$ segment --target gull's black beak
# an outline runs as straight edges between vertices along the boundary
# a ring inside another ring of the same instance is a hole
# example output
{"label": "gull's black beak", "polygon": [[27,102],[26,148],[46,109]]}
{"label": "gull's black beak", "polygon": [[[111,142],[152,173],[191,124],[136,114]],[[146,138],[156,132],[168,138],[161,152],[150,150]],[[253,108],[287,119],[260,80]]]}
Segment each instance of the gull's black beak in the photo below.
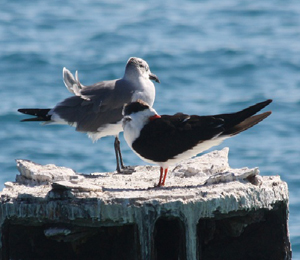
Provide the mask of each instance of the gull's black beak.
{"label": "gull's black beak", "polygon": [[157,81],[155,82],[160,83],[160,81],[156,75],[152,73],[149,74],[149,79],[152,80]]}

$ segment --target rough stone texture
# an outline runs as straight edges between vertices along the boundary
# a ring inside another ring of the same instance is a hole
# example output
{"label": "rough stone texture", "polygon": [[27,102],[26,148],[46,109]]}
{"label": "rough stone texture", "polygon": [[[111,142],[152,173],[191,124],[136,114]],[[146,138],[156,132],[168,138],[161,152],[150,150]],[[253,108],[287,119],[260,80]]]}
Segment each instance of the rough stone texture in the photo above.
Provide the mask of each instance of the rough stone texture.
{"label": "rough stone texture", "polygon": [[228,162],[228,147],[184,162],[171,169],[168,175],[165,187],[154,187],[159,177],[159,168],[151,166],[136,166],[136,172],[130,175],[122,175],[114,173],[95,173],[88,175],[79,174],[70,169],[53,165],[43,166],[27,160],[16,160],[20,174],[16,178],[16,182],[7,182],[1,193],[0,218],[1,227],[2,259],[32,259],[33,255],[38,259],[179,259],[290,259],[291,255],[287,224],[288,216],[288,191],[287,184],[280,180],[280,176],[259,176],[258,168],[230,169]]}

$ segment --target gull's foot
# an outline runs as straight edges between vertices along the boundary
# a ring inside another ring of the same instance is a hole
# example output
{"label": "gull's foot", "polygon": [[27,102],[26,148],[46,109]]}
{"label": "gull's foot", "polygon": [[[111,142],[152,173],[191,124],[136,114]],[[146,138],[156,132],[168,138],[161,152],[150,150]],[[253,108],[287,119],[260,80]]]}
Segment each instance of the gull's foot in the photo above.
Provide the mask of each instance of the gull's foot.
{"label": "gull's foot", "polygon": [[124,167],[118,170],[117,168],[117,173],[120,174],[133,174],[131,173],[135,172],[135,167],[133,166],[124,166]]}

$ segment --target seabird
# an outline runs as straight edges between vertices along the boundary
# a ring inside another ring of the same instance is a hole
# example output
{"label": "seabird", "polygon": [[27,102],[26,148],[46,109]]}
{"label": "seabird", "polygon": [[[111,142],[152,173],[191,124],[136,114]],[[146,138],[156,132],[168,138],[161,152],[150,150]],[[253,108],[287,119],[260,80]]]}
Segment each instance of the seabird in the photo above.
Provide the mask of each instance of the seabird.
{"label": "seabird", "polygon": [[122,119],[122,111],[124,104],[140,99],[152,106],[155,98],[155,87],[151,80],[160,83],[158,77],[150,71],[149,65],[142,58],[131,57],[128,61],[125,70],[124,78],[99,82],[89,86],[82,85],[79,80],[77,70],[74,78],[72,74],[65,67],[63,70],[63,76],[64,82],[67,88],[74,96],[67,98],[59,103],[53,109],[27,109],[18,109],[19,112],[35,116],[35,118],[25,119],[21,121],[43,121],[47,124],[67,124],[75,127],[78,132],[86,132],[91,139],[95,141],[105,136],[115,136],[114,146],[115,150],[117,166],[117,173],[133,171],[124,166],[120,148],[120,142],[118,136],[122,129],[121,121]]}
{"label": "seabird", "polygon": [[254,105],[235,113],[206,116],[190,115],[179,113],[172,115],[159,115],[150,105],[143,101],[139,100],[124,106],[122,124],[124,132],[124,137],[127,143],[134,152],[143,160],[149,163],[160,165],[160,178],[157,186],[164,186],[169,166],[173,165],[181,161],[192,157],[214,146],[218,145],[227,138],[234,136],[242,132],[255,125],[270,115],[271,111],[266,112],[256,115],[255,114],[273,101],[269,99],[263,102]]}

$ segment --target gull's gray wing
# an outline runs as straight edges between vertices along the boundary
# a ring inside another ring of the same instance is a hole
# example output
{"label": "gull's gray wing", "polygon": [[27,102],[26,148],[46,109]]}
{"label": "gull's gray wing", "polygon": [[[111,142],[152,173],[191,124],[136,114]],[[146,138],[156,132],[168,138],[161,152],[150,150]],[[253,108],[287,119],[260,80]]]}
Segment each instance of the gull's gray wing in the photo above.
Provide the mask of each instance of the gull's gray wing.
{"label": "gull's gray wing", "polygon": [[99,128],[103,127],[107,124],[112,124],[116,123],[122,119],[122,110],[125,103],[129,103],[135,90],[133,86],[123,79],[118,79],[120,80],[105,81],[97,83],[93,85],[84,87],[80,92],[80,96],[73,96],[66,99],[59,103],[49,114],[56,114],[61,118],[71,124],[76,124],[76,130],[86,132],[97,132]]}

